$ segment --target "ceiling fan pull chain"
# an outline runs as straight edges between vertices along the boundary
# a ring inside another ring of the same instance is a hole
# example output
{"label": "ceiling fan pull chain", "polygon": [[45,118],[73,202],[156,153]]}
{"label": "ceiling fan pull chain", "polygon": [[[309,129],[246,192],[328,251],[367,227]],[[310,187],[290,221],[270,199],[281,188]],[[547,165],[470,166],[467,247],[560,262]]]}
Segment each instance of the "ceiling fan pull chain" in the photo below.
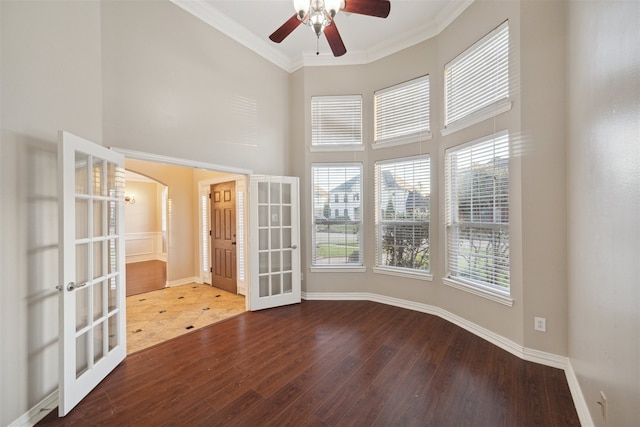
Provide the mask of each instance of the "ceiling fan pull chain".
{"label": "ceiling fan pull chain", "polygon": [[316,51],[317,49],[316,55],[319,55],[319,35],[317,38],[317,47]]}

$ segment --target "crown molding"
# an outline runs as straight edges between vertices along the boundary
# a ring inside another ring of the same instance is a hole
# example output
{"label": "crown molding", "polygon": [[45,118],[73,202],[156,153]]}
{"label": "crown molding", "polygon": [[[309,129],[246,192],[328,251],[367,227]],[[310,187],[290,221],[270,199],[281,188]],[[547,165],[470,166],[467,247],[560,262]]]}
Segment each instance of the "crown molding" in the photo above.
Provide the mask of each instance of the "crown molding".
{"label": "crown molding", "polygon": [[291,58],[284,54],[270,43],[260,38],[222,13],[210,4],[204,0],[169,0],[174,4],[266,59],[287,72],[292,73],[303,67],[322,66],[357,65],[367,64],[378,60],[436,36],[443,30],[469,6],[474,0],[455,1],[450,3],[433,19],[427,21],[422,25],[402,33],[384,43],[365,50],[349,51],[348,55],[337,58],[328,53],[317,54],[309,52],[302,52],[298,56]]}

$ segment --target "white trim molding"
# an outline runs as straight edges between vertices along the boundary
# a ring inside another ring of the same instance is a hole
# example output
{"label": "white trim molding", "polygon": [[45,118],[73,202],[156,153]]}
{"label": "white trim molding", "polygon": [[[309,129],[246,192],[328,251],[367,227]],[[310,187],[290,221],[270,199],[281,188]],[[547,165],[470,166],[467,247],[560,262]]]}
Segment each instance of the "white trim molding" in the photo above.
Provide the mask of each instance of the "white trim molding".
{"label": "white trim molding", "polygon": [[570,360],[569,359],[565,372],[568,384],[580,422],[583,427],[593,427],[594,423],[587,404]]}
{"label": "white trim molding", "polygon": [[10,427],[31,427],[35,425],[52,411],[56,409],[58,405],[58,396],[59,398],[58,390],[57,389],[34,406],[27,412],[7,426]]}
{"label": "white trim molding", "polygon": [[189,277],[168,281],[167,280],[166,287],[172,287],[179,286],[192,283],[202,283],[202,279],[200,277],[192,276],[193,277]]}

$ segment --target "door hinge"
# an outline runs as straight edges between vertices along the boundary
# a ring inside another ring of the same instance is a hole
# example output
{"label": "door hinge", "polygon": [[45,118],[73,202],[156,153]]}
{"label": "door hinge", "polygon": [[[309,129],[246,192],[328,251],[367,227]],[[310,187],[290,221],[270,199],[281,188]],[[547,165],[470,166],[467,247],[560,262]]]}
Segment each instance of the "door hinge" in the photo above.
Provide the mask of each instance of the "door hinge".
{"label": "door hinge", "polygon": [[211,199],[211,193],[209,193],[208,196],[209,199]]}
{"label": "door hinge", "polygon": [[209,230],[209,236],[212,236],[212,230]]}
{"label": "door hinge", "polygon": [[210,273],[214,272],[213,271],[212,267],[210,267]]}

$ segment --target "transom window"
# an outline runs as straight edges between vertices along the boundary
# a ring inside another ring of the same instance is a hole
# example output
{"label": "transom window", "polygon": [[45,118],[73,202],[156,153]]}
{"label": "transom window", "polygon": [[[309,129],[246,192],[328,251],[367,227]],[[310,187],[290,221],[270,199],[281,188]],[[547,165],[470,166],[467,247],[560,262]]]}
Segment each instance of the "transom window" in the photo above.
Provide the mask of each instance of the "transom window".
{"label": "transom window", "polygon": [[428,139],[432,136],[430,132],[429,99],[429,76],[424,76],[384,89],[376,91],[374,95],[375,107],[375,144],[396,143],[409,143]]}
{"label": "transom window", "polygon": [[430,156],[417,157],[377,162],[375,168],[376,198],[376,231],[377,243],[376,266],[381,268],[420,272],[430,272],[430,244],[429,240],[430,212]]}
{"label": "transom window", "polygon": [[312,128],[312,147],[336,148],[342,146],[362,146],[362,99],[361,95],[348,95],[344,96],[314,96],[311,100]]}
{"label": "transom window", "polygon": [[464,284],[505,295],[509,295],[510,283],[509,239],[509,136],[506,131],[445,151],[445,162],[447,256],[448,278]]}
{"label": "transom window", "polygon": [[510,109],[509,94],[509,31],[508,20],[504,23],[495,29],[446,65],[444,70],[445,88],[445,128],[455,123],[462,121],[471,123],[479,121]]}
{"label": "transom window", "polygon": [[340,163],[336,164],[312,164],[313,213],[312,247],[312,266],[362,266],[362,224],[361,185],[362,165],[358,163]]}

